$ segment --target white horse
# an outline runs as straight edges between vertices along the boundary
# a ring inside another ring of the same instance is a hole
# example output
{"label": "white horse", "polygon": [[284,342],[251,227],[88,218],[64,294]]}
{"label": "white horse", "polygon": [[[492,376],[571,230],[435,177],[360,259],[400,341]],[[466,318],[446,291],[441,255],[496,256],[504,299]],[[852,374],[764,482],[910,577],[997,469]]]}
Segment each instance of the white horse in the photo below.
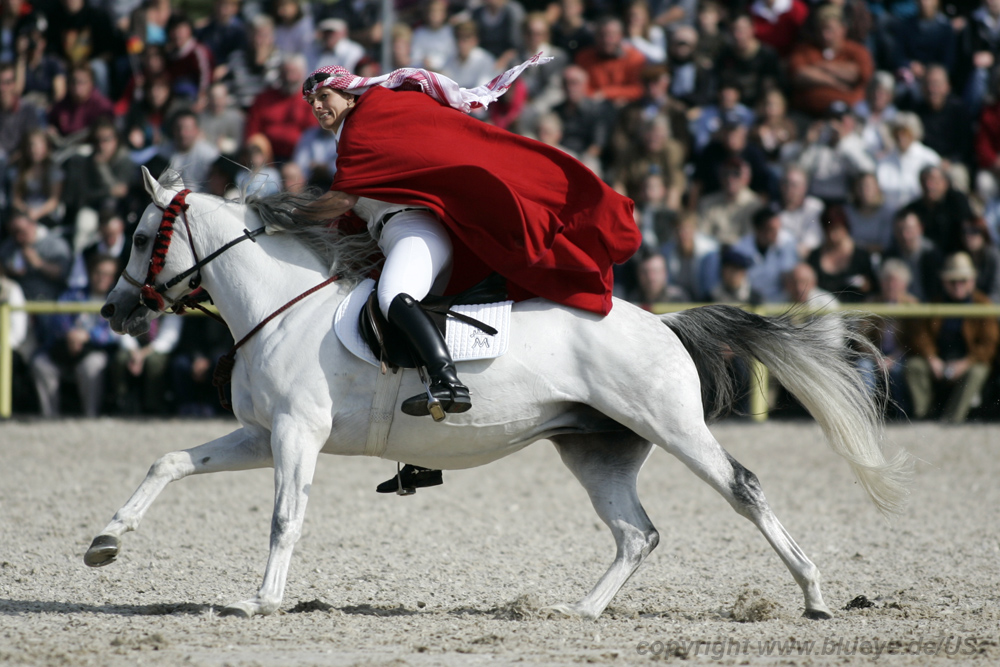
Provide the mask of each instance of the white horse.
{"label": "white horse", "polygon": [[[658,542],[658,535],[637,498],[636,476],[655,444],[677,457],[761,531],[804,592],[805,617],[831,618],[821,594],[819,572],[771,512],[756,477],[722,449],[706,425],[707,400],[733,401],[724,359],[728,354],[761,360],[819,421],[833,450],[847,461],[860,483],[883,513],[899,509],[905,494],[906,455],[883,456],[879,410],[851,363],[846,320],[830,316],[799,325],[786,318],[763,318],[729,306],[712,306],[659,317],[619,300],[606,318],[536,299],[514,304],[509,352],[495,360],[462,362],[459,374],[474,393],[474,409],[437,424],[429,418],[406,416],[396,410],[383,458],[439,469],[461,469],[487,464],[542,439],[552,440],[565,463],[588,492],[598,516],[610,527],[618,547],[614,561],[589,594],[576,602],[549,606],[549,612],[596,619]],[[118,557],[123,534],[136,528],[166,484],[193,474],[274,466],[275,493],[269,555],[263,582],[255,596],[225,608],[224,613],[246,616],[271,613],[280,608],[293,547],[300,535],[318,454],[364,455],[378,369],[348,353],[333,331],[334,312],[350,288],[335,282],[305,298],[266,325],[239,350],[232,380],[233,406],[242,428],[192,449],[167,454],[154,463],[143,482],[92,544],[84,559],[89,566],[107,565]],[[328,277],[330,268],[296,236],[278,233],[234,245],[200,269],[201,280],[236,339],[240,339],[276,309]],[[166,283],[206,255],[263,224],[253,208],[206,195],[189,194],[186,221],[175,228],[157,283],[169,298],[178,299],[191,290],[190,282]],[[141,298],[139,282],[147,272],[162,211],[151,205],[140,220],[126,273],[111,292],[102,311],[116,331],[139,335],[159,313]],[[166,208],[177,193],[176,186],[159,184],[145,172],[146,187],[158,207]],[[416,371],[404,371],[399,397],[422,391]]]}

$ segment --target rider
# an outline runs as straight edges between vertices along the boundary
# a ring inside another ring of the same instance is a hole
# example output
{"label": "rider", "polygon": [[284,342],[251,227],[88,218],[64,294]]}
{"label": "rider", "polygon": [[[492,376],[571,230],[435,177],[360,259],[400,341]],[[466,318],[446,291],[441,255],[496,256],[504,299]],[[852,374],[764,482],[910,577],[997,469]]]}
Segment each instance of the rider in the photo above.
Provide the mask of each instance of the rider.
{"label": "rider", "polygon": [[[611,311],[612,265],[628,260],[642,241],[632,216],[633,202],[617,193],[580,162],[556,149],[486,124],[466,115],[498,99],[526,67],[545,62],[537,56],[470,91],[442,75],[420,69],[404,68],[379,77],[361,78],[340,67],[320,67],[303,83],[303,94],[322,128],[334,132],[339,145],[332,189],[315,202],[312,214],[333,218],[352,208],[365,222],[387,257],[378,288],[378,304],[388,320],[405,332],[431,377],[430,391],[448,412],[464,412],[472,407],[468,389],[460,383],[441,333],[418,304],[441,278],[469,286],[492,271],[506,278],[513,299],[540,297],[602,315]],[[404,400],[403,411],[409,414],[429,414],[425,395]]]}

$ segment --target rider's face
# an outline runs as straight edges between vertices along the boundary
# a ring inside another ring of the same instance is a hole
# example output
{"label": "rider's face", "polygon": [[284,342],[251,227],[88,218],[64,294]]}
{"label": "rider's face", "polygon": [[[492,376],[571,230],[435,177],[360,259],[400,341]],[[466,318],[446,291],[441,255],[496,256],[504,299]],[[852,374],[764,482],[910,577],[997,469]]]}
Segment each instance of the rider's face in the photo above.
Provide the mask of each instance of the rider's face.
{"label": "rider's face", "polygon": [[313,113],[324,130],[337,131],[350,111],[353,107],[353,96],[327,87],[318,89],[315,94],[309,95],[309,102]]}

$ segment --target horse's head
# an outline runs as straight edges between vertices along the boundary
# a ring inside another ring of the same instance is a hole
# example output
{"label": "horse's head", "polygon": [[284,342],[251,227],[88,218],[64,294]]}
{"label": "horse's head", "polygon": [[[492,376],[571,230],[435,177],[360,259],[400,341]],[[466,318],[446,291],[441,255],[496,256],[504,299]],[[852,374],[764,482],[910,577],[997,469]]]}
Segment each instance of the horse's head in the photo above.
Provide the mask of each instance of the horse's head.
{"label": "horse's head", "polygon": [[101,314],[116,332],[139,335],[148,331],[151,322],[162,313],[168,304],[182,297],[194,288],[185,280],[167,287],[172,279],[194,264],[195,260],[181,206],[185,187],[176,175],[166,186],[155,180],[146,168],[141,167],[145,187],[153,202],[144,212],[135,230],[130,258],[126,268],[101,310]]}

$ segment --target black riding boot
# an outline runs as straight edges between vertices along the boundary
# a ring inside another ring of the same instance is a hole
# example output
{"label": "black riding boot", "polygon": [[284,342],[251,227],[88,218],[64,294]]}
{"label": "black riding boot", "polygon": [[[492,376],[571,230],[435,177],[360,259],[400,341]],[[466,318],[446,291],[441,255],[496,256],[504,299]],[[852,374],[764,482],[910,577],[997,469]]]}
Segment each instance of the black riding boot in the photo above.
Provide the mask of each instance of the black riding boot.
{"label": "black riding boot", "polygon": [[[405,333],[414,354],[418,357],[415,361],[424,365],[429,377],[431,395],[440,403],[440,408],[449,413],[465,412],[471,408],[470,392],[458,379],[455,367],[442,335],[430,317],[413,298],[406,294],[399,294],[391,301],[387,319]],[[425,393],[404,400],[400,409],[406,414],[416,416],[432,415],[432,409],[440,414],[434,416],[438,422],[444,418],[443,412],[439,412]]]}

